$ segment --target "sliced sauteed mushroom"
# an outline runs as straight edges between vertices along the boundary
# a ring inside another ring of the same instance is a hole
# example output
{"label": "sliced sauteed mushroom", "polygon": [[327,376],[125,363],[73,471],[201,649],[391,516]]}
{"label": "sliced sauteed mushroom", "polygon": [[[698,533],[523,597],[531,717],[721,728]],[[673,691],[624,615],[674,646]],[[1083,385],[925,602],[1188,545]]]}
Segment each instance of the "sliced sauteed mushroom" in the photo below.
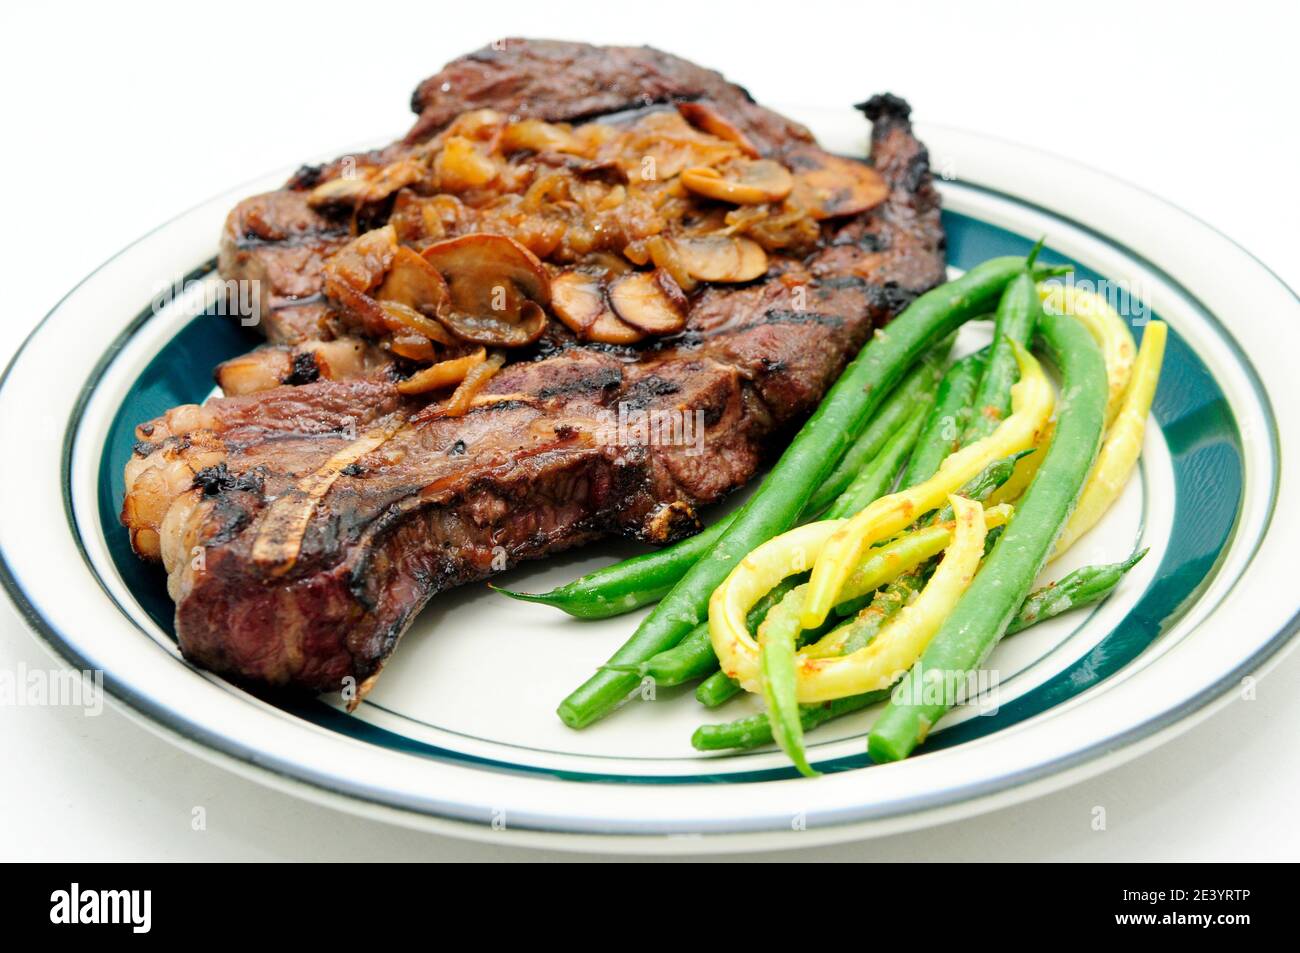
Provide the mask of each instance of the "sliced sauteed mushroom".
{"label": "sliced sauteed mushroom", "polygon": [[860,162],[811,150],[793,157],[791,161],[795,169],[793,201],[806,208],[813,217],[819,219],[860,214],[883,202],[890,192],[888,186],[876,170]]}
{"label": "sliced sauteed mushroom", "polygon": [[644,339],[644,333],[620,319],[610,308],[602,281],[597,277],[577,272],[564,272],[551,281],[552,309],[564,324],[584,339],[613,345],[628,345]]}
{"label": "sliced sauteed mushroom", "polygon": [[751,158],[758,158],[759,152],[745,134],[725,117],[710,103],[699,101],[692,102],[679,102],[677,106],[678,112],[692,125],[701,130],[738,146],[745,155]]}
{"label": "sliced sauteed mushroom", "polygon": [[696,279],[712,282],[741,282],[753,280],[766,273],[768,266],[768,255],[757,243],[747,238],[723,236],[678,237],[670,242],[677,256],[689,273]]}
{"label": "sliced sauteed mushroom", "polygon": [[635,327],[652,334],[666,334],[680,330],[685,324],[686,298],[670,277],[662,268],[651,272],[634,272],[615,280],[609,288],[609,299],[619,318]]}
{"label": "sliced sauteed mushroom", "polygon": [[686,169],[681,172],[681,182],[692,192],[713,199],[739,204],[760,204],[780,201],[790,194],[795,181],[787,168],[774,160],[759,159],[755,160],[738,160],[726,163],[720,168],[701,166]]}
{"label": "sliced sauteed mushroom", "polygon": [[390,268],[376,295],[379,300],[401,304],[431,318],[447,307],[451,299],[447,284],[439,271],[420,254],[407,247],[399,247],[394,254]]}
{"label": "sliced sauteed mushroom", "polygon": [[[430,340],[448,346],[454,345],[457,341],[434,318],[450,307],[450,291],[440,272],[418,253],[407,247],[400,247],[395,254],[389,272],[375,295],[390,325],[397,332],[407,328]],[[418,359],[410,354],[402,355]]]}
{"label": "sliced sauteed mushroom", "polygon": [[415,158],[406,158],[382,167],[376,167],[357,171],[325,182],[314,188],[307,202],[314,207],[337,205],[347,205],[358,206],[381,201],[400,189],[422,179],[427,171],[424,164]]}
{"label": "sliced sauteed mushroom", "polygon": [[535,342],[545,330],[546,317],[544,308],[550,301],[549,278],[540,261],[517,241],[498,235],[476,233],[435,243],[424,250],[424,258],[443,275],[449,289],[450,305],[436,317],[458,337],[465,341],[492,346],[519,347]]}

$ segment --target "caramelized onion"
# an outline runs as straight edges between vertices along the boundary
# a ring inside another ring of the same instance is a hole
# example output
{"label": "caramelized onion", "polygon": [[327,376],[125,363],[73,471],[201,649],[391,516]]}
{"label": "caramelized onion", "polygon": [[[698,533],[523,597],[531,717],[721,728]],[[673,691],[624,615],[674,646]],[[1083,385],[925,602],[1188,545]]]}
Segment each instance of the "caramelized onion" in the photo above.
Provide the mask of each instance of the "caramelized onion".
{"label": "caramelized onion", "polygon": [[407,360],[419,363],[428,363],[434,360],[436,356],[432,341],[425,336],[410,332],[402,331],[394,333],[388,345],[392,353]]}
{"label": "caramelized onion", "polygon": [[485,350],[481,347],[469,355],[437,363],[419,371],[406,380],[397,383],[397,389],[403,394],[419,394],[460,383],[474,367],[484,362],[486,355]]}
{"label": "caramelized onion", "polygon": [[745,155],[751,158],[756,158],[760,155],[757,149],[743,132],[726,118],[710,103],[699,101],[692,102],[679,102],[677,106],[678,112],[692,125],[705,132],[738,146]]}
{"label": "caramelized onion", "polygon": [[296,562],[304,534],[317,505],[341,474],[342,470],[387,441],[404,425],[404,421],[396,418],[386,425],[366,433],[334,454],[316,471],[300,479],[294,487],[273,501],[262,520],[253,544],[252,555],[255,562],[272,576],[279,576],[290,570]]}
{"label": "caramelized onion", "polygon": [[313,207],[336,205],[347,205],[358,206],[382,201],[400,189],[422,179],[426,170],[422,162],[414,158],[406,158],[386,166],[362,170],[327,181],[313,189],[307,201]]}
{"label": "caramelized onion", "polygon": [[377,304],[389,329],[396,334],[404,334],[409,331],[413,331],[430,341],[449,347],[454,347],[459,343],[441,324],[405,305],[390,301],[381,301]]}
{"label": "caramelized onion", "polygon": [[487,359],[474,365],[465,376],[442,410],[445,415],[454,417],[464,415],[471,407],[477,394],[505,363],[505,354],[500,351],[494,351]]}
{"label": "caramelized onion", "polygon": [[438,182],[442,189],[450,191],[460,191],[487,186],[497,175],[497,165],[478,150],[472,141],[462,136],[447,137],[434,163],[434,168],[438,175]]}
{"label": "caramelized onion", "polygon": [[395,227],[389,225],[362,234],[327,259],[324,265],[324,275],[328,294],[331,282],[340,283],[358,292],[367,292],[381,281],[392,263],[398,247]]}
{"label": "caramelized onion", "polygon": [[584,144],[566,127],[534,119],[526,119],[509,124],[504,130],[501,139],[501,146],[503,151],[527,150],[535,152],[558,152],[576,154],[582,154],[585,150]]}

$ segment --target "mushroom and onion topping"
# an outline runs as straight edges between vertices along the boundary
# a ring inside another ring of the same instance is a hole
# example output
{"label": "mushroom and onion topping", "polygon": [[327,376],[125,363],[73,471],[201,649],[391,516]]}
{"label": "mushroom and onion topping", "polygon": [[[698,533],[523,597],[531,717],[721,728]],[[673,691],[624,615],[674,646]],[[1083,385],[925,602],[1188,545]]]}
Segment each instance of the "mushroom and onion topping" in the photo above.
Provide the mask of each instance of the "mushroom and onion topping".
{"label": "mushroom and onion topping", "polygon": [[862,212],[883,201],[888,192],[879,174],[864,164],[797,148],[779,157],[762,156],[745,134],[711,104],[701,101],[643,114],[635,120],[574,125],[510,118],[489,109],[463,113],[440,134],[386,165],[373,165],[315,186],[308,199],[314,207],[350,213],[354,222],[388,222],[361,234],[326,262],[324,292],[339,310],[342,330],[376,336],[391,353],[421,366],[407,392],[452,387],[480,363],[493,363],[482,349],[515,349],[535,343],[546,333],[550,317],[580,339],[625,346],[684,330],[691,298],[706,283],[749,283],[768,273],[770,254],[802,255],[816,245],[823,220]]}

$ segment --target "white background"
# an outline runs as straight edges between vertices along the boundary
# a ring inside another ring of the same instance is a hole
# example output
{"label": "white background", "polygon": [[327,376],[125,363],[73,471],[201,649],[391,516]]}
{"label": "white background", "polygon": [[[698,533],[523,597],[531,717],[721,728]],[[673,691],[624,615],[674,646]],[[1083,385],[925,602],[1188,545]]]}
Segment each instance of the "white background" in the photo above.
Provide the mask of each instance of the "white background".
{"label": "white background", "polygon": [[[505,34],[659,46],[723,71],[766,103],[842,105],[886,89],[909,98],[918,119],[965,127],[1072,156],[1161,194],[1242,243],[1295,288],[1300,286],[1296,231],[1300,213],[1297,24],[1294,4],[1088,3],[726,3],[424,3],[388,10],[379,4],[169,3],[156,6],[41,4],[38,10],[0,12],[5,147],[0,152],[6,227],[0,230],[6,308],[0,323],[0,363],[67,289],[122,246],[170,217],[231,185],[319,153],[396,138],[413,120],[406,104],[416,83],[449,59]],[[565,856],[423,835],[359,819],[266,790],[180,752],[112,711],[91,719],[73,710],[0,707],[0,859],[554,859]],[[801,852],[804,859],[1298,859],[1300,828],[1292,819],[1300,775],[1300,653],[1293,653],[1259,687],[1257,700],[1239,703],[1139,761],[1036,802],[964,822],[873,842]],[[51,665],[7,602],[0,599],[0,669]],[[193,807],[207,810],[207,831],[190,830]],[[1095,806],[1106,808],[1107,830],[1091,830]]]}

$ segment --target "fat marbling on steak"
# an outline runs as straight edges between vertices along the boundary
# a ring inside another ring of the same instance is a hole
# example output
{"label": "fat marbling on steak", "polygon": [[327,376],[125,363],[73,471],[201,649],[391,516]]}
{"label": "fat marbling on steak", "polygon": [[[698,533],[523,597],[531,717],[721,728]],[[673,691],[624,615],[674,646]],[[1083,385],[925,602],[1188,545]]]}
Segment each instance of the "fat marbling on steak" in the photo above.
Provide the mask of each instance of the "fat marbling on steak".
{"label": "fat marbling on steak", "polygon": [[[887,199],[868,212],[824,220],[815,249],[799,256],[772,254],[765,276],[743,284],[704,284],[690,297],[684,330],[630,348],[609,347],[555,333],[492,378],[467,415],[450,417],[426,397],[403,395],[393,369],[358,365],[355,376],[303,374],[287,385],[179,408],[138,428],[123,516],[139,553],[162,556],[182,648],[189,660],[244,682],[323,692],[373,679],[416,614],[436,592],[613,532],[662,542],[699,527],[695,509],[743,486],[813,408],[871,332],[944,277],[943,235],[925,148],[912,135],[906,103],[884,94],[861,105],[873,125],[870,160],[889,188]],[[420,117],[408,137],[362,160],[389,163],[467,110],[487,108],[549,120],[572,120],[678,100],[706,100],[759,149],[795,169],[822,155],[804,128],[761,107],[718,75],[656,50],[509,40],[456,61],[419,86],[413,102]],[[319,297],[323,259],[349,237],[349,223],[307,204],[308,190],[338,174],[337,163],[299,173],[283,190],[240,203],[224,234],[220,268],[226,277],[259,279],[269,288],[268,338],[283,345],[330,338],[329,304]],[[690,445],[609,440],[609,424],[620,412],[703,420],[703,439]],[[301,541],[292,560],[278,559],[275,544],[287,535]]]}

